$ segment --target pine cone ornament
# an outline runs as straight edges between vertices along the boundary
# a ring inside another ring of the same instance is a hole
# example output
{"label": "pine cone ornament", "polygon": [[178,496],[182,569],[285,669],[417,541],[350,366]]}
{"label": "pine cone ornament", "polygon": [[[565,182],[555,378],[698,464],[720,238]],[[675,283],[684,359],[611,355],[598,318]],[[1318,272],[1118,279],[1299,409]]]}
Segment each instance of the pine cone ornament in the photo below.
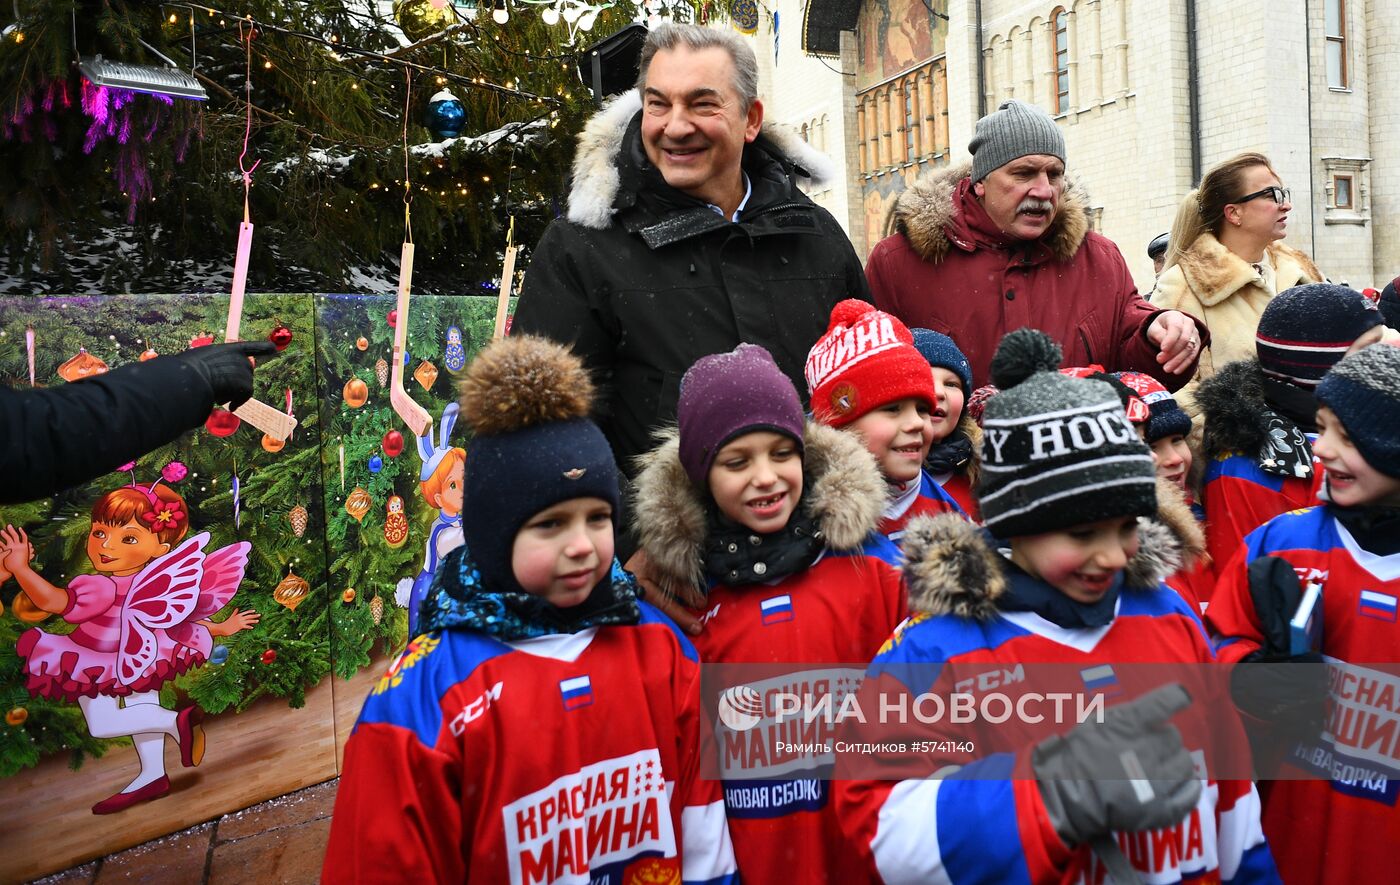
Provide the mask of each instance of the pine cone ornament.
{"label": "pine cone ornament", "polygon": [[384,604],[381,597],[376,595],[370,601],[369,606],[373,622],[377,627],[381,623],[384,612]]}
{"label": "pine cone ornament", "polygon": [[389,379],[389,367],[387,362],[382,358],[375,363],[375,376],[378,383],[381,388],[386,387]]}
{"label": "pine cone ornament", "polygon": [[288,517],[295,537],[301,538],[305,532],[308,524],[308,512],[305,507],[301,505],[297,505],[289,512]]}

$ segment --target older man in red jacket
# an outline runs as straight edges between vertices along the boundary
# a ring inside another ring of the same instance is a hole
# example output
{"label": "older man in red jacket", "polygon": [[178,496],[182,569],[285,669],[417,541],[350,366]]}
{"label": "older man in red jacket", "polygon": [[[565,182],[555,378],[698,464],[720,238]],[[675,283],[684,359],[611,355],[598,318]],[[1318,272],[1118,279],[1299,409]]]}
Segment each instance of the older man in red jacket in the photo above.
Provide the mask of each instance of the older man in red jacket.
{"label": "older man in red jacket", "polygon": [[1025,325],[1043,330],[1061,344],[1067,365],[1101,364],[1110,371],[1145,371],[1174,391],[1191,378],[1208,333],[1203,323],[1181,312],[1155,309],[1140,296],[1118,247],[1108,239],[1091,231],[1084,197],[1065,181],[1065,141],[1056,123],[1040,109],[1011,99],[979,121],[969,146],[973,163],[936,172],[915,184],[899,198],[895,210],[897,233],[876,244],[865,270],[876,305],[912,327],[930,328],[953,337],[970,362],[975,386],[988,383],[991,358],[1002,335]]}

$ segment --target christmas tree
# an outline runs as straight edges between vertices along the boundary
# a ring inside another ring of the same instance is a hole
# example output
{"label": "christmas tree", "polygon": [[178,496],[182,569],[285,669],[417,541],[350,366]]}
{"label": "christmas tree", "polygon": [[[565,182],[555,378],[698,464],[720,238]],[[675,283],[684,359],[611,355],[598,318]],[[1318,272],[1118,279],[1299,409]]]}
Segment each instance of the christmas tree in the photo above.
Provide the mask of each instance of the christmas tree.
{"label": "christmas tree", "polygon": [[[429,294],[479,294],[497,284],[509,221],[515,218],[515,241],[527,249],[562,208],[575,135],[595,104],[576,67],[581,46],[634,20],[636,8],[627,2],[591,5],[583,0],[517,0],[511,6],[455,0],[403,0],[394,4],[361,0],[254,0],[234,5],[165,5],[130,0],[23,2],[0,38],[0,157],[5,224],[0,249],[6,291],[17,294],[228,291],[229,255],[243,207],[241,169],[253,168],[249,210],[258,230],[248,281],[249,291],[392,291],[404,229],[405,177],[410,183],[413,237],[418,249],[414,291]],[[93,86],[77,61],[96,57],[160,67],[167,56],[207,94],[206,102]],[[431,100],[445,89],[461,104],[425,126]]]}

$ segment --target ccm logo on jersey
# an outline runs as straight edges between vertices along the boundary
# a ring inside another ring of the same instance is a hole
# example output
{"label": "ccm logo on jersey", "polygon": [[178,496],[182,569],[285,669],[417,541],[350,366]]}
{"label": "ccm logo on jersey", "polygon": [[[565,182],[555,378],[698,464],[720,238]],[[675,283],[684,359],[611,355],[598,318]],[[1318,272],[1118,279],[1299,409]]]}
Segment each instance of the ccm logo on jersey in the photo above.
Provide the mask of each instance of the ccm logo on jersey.
{"label": "ccm logo on jersey", "polygon": [[458,737],[464,731],[465,727],[485,713],[501,696],[504,681],[498,681],[492,687],[475,699],[466,704],[462,709],[450,722],[450,728],[453,735]]}

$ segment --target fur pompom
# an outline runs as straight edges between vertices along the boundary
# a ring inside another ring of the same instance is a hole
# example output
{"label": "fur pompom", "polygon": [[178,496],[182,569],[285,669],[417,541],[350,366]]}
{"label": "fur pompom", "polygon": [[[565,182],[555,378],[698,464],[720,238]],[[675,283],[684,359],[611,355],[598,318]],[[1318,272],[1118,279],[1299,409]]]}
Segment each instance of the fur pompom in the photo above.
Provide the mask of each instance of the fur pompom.
{"label": "fur pompom", "polygon": [[581,360],[566,347],[544,338],[519,334],[494,342],[481,351],[469,366],[460,385],[462,417],[476,435],[492,435],[514,431],[541,424],[589,416],[593,401],[594,386]]}
{"label": "fur pompom", "polygon": [[1204,442],[1205,455],[1212,458],[1233,452],[1241,452],[1253,457],[1265,440],[1263,413],[1267,406],[1263,391],[1263,374],[1257,361],[1252,359],[1229,363],[1199,385],[1195,395],[1197,404],[1203,413],[1207,430]]}
{"label": "fur pompom", "polygon": [[1024,327],[1013,331],[1004,336],[998,346],[990,366],[992,382],[1003,391],[1015,386],[1038,372],[1057,372],[1063,358],[1063,351],[1049,336],[1040,330]]}

